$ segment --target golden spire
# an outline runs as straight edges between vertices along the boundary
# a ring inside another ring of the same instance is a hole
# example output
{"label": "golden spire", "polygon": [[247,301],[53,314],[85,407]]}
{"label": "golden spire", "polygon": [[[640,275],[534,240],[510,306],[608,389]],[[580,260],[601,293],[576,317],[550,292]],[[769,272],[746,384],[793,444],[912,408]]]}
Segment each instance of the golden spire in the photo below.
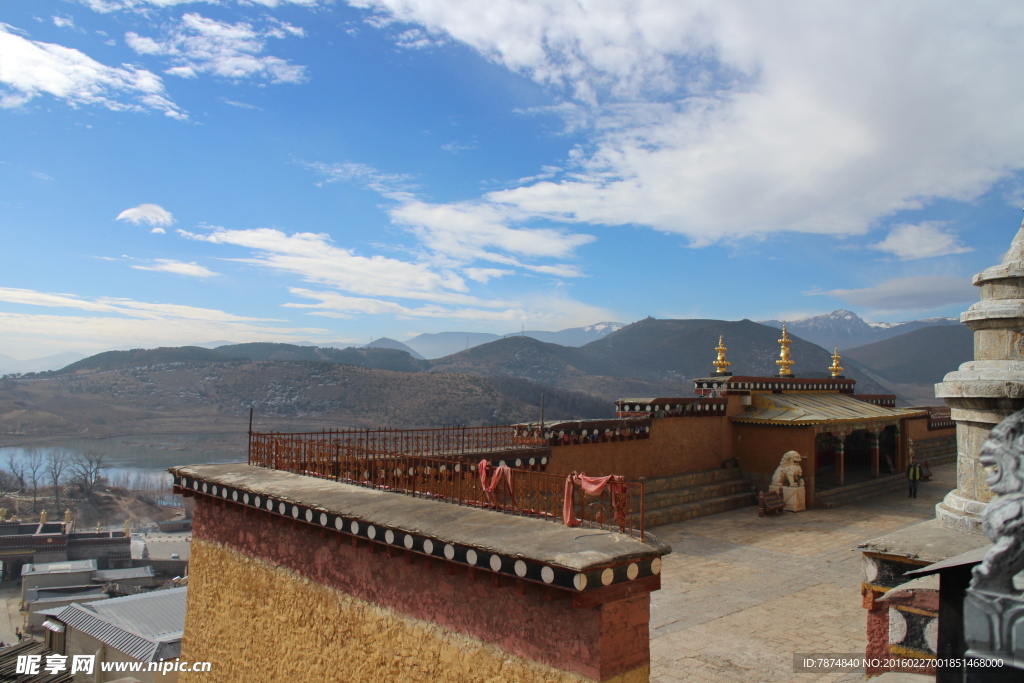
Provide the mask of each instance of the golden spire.
{"label": "golden spire", "polygon": [[782,328],[782,338],[777,341],[781,346],[780,355],[780,359],[775,362],[780,367],[779,372],[779,377],[787,377],[791,378],[793,376],[790,368],[795,362],[790,359],[790,351],[789,346],[792,340],[788,337],[786,324]]}
{"label": "golden spire", "polygon": [[713,363],[716,369],[715,375],[724,375],[729,374],[726,369],[732,364],[726,360],[725,352],[728,350],[724,345],[724,335],[720,335],[718,346],[715,349],[717,353],[717,358]]}
{"label": "golden spire", "polygon": [[838,349],[836,346],[834,353],[831,357],[833,362],[829,369],[833,378],[841,378],[844,368],[839,365],[839,362],[841,357],[838,353]]}
{"label": "golden spire", "polygon": [[41,512],[40,519],[40,524],[46,524],[47,522],[47,512],[45,509]]}

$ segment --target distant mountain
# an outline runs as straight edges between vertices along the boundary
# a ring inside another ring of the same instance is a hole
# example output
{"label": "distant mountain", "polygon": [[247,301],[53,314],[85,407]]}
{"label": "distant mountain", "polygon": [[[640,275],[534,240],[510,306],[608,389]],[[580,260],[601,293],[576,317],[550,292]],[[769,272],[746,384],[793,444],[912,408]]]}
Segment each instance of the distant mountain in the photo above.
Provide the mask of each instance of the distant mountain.
{"label": "distant mountain", "polygon": [[0,374],[40,372],[58,369],[85,357],[83,353],[71,352],[63,352],[58,354],[26,360],[19,360],[12,357],[0,354]]}
{"label": "distant mountain", "polygon": [[[487,333],[465,332],[446,332],[433,334],[421,334],[409,340],[406,345],[428,359],[437,359],[501,339],[503,336]],[[603,322],[583,327],[571,328],[555,332],[530,330],[506,334],[503,338],[516,337],[528,337],[544,342],[570,347],[579,347],[603,337],[623,327],[625,324],[614,322]]]}
{"label": "distant mountain", "polygon": [[835,347],[846,349],[888,339],[921,328],[937,326],[958,325],[959,319],[940,317],[897,323],[876,322],[872,323],[867,322],[851,311],[840,309],[827,314],[789,321],[771,320],[758,321],[762,324],[780,329],[785,321],[788,331],[829,350]]}
{"label": "distant mountain", "polygon": [[423,356],[407,345],[395,340],[386,337],[382,337],[371,342],[361,348],[385,348],[398,350],[408,353],[414,358],[418,360],[426,360]]}
{"label": "distant mountain", "polygon": [[405,344],[426,359],[434,359],[446,356],[486,343],[502,339],[499,335],[487,333],[463,332],[444,332],[440,333],[424,333],[410,339]]}
{"label": "distant mountain", "polygon": [[183,347],[162,347],[154,349],[136,349],[124,351],[108,351],[85,358],[70,364],[59,370],[57,374],[66,375],[88,372],[109,371],[130,368],[188,362],[224,360],[224,356],[214,350],[191,346]]}
{"label": "distant mountain", "polygon": [[257,361],[297,361],[337,363],[404,372],[416,372],[429,370],[429,362],[412,357],[407,351],[387,347],[375,348],[361,348],[351,347],[340,349],[329,347],[310,347],[276,343],[248,343],[219,347],[215,350],[224,358],[241,358]]}
{"label": "distant mountain", "polygon": [[844,359],[854,359],[885,379],[893,383],[930,385],[941,381],[946,373],[956,370],[960,364],[973,359],[973,332],[961,324],[917,329],[886,340],[846,350],[843,354]]}
{"label": "distant mountain", "polygon": [[624,323],[610,322],[605,322],[583,327],[571,328],[555,332],[543,331],[527,331],[508,334],[504,337],[521,336],[530,337],[539,341],[573,347],[578,347],[601,338],[624,327]]}
{"label": "distant mountain", "polygon": [[[689,380],[710,375],[719,335],[724,335],[732,372],[737,375],[775,376],[779,370],[775,364],[779,351],[777,329],[747,320],[735,322],[712,320],[656,320],[649,318],[623,327],[598,340],[577,348],[549,344],[526,337],[509,337],[435,360],[432,370],[491,376],[511,376],[615,398],[630,396],[689,396],[694,390]],[[832,358],[821,347],[794,336],[791,348],[794,374],[800,377],[825,377]],[[858,393],[887,393],[881,386],[851,364],[847,376],[858,380]]]}

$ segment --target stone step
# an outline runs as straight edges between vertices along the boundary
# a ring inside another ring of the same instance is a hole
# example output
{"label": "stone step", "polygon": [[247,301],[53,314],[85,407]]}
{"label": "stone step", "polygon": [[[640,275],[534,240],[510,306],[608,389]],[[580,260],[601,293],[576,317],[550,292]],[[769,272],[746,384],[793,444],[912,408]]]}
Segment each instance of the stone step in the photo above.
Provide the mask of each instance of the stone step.
{"label": "stone step", "polygon": [[648,528],[723,512],[738,508],[756,505],[756,494],[752,492],[745,492],[726,495],[649,511],[645,511],[645,526]]}
{"label": "stone step", "polygon": [[835,489],[820,490],[816,492],[815,508],[830,508],[870,498],[901,489],[907,487],[907,481],[904,474],[897,473]]}
{"label": "stone step", "polygon": [[716,469],[705,470],[666,477],[652,478],[647,479],[645,483],[645,491],[648,495],[661,492],[724,482],[739,479],[743,477],[741,470],[733,468],[714,468]]}
{"label": "stone step", "polygon": [[[751,483],[747,479],[735,478],[726,481],[657,492],[655,493],[646,492],[645,499],[645,510],[649,512],[660,509],[739,493],[749,493],[753,491]],[[735,474],[739,470],[730,470]]]}

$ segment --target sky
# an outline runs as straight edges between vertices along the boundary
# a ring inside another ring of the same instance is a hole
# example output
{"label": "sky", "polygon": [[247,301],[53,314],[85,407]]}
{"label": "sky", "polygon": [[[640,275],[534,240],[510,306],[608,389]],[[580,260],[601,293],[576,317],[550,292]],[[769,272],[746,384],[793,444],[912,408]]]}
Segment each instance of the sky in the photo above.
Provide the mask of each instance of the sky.
{"label": "sky", "polygon": [[640,318],[795,319],[845,307],[874,322],[957,315],[979,298],[970,276],[999,261],[1019,227],[1024,203],[1023,4],[1006,1],[787,2],[652,0],[218,0],[5,0],[0,9],[0,353],[24,360],[62,352],[197,344],[216,340],[362,344],[384,335],[402,341],[422,332],[549,330]]}

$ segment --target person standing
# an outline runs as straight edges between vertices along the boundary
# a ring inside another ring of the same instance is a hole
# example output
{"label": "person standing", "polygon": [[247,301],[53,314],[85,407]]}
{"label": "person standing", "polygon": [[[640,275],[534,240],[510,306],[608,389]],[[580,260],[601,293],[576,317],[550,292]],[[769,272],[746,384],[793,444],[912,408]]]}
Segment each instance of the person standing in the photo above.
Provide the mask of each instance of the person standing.
{"label": "person standing", "polygon": [[909,484],[909,497],[916,498],[918,491],[918,484],[922,475],[922,469],[916,458],[912,456],[906,472],[906,476]]}

